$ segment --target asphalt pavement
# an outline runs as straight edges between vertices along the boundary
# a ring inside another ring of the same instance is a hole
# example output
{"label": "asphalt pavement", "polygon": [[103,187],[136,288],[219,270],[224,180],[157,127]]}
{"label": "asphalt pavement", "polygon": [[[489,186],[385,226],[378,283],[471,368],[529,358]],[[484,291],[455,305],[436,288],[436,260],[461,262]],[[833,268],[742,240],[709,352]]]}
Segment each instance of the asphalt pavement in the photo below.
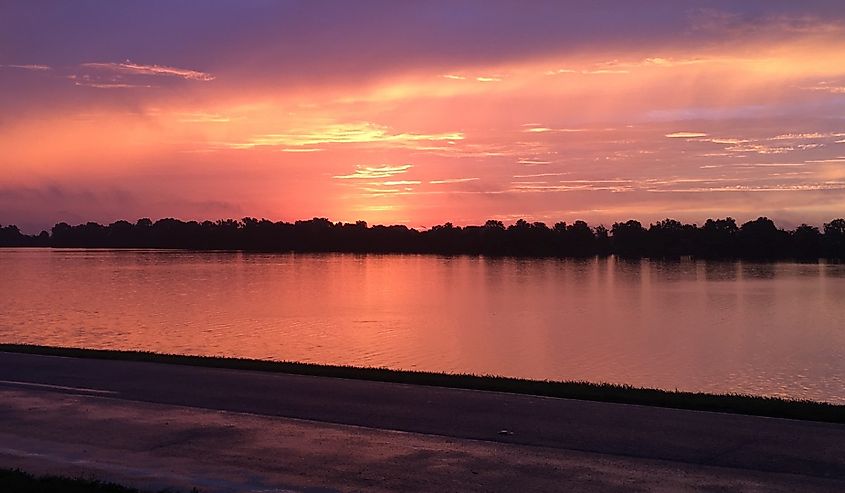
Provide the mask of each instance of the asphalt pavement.
{"label": "asphalt pavement", "polygon": [[399,384],[161,364],[0,353],[0,466],[18,465],[41,472],[86,473],[148,486],[198,485],[202,491],[451,491],[573,488],[593,491],[636,490],[790,490],[845,491],[845,426],[834,424]]}

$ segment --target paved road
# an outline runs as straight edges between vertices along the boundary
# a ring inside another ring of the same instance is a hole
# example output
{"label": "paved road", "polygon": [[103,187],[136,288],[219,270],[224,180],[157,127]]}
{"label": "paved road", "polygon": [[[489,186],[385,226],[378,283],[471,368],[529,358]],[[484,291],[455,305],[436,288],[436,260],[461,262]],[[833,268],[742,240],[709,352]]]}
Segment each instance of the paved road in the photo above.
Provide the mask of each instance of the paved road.
{"label": "paved road", "polygon": [[[168,416],[168,423],[181,423],[181,436],[173,443],[156,444],[132,463],[155,460],[155,450],[173,458],[197,436],[207,453],[213,435],[234,465],[255,453],[259,437],[244,442],[245,430],[266,430],[267,435],[299,436],[298,446],[286,449],[288,455],[307,449],[311,458],[326,467],[320,455],[341,448],[346,455],[331,454],[339,476],[325,484],[320,478],[335,477],[327,471],[298,483],[290,465],[282,477],[293,490],[316,486],[344,489],[458,489],[481,484],[499,469],[525,472],[511,479],[536,482],[538,487],[548,490],[552,479],[595,490],[630,489],[627,477],[645,489],[657,489],[663,484],[677,488],[788,489],[845,491],[845,426],[840,425],[549,398],[338,379],[143,363],[36,356],[0,352],[0,435],[6,458],[49,457],[50,450],[61,449],[65,465],[81,444],[106,458],[115,451],[97,450],[100,430],[116,444],[162,433],[151,416]],[[383,470],[374,482],[361,484],[337,470],[352,466],[356,453],[373,468],[375,449],[389,455],[400,466]],[[426,450],[422,462],[444,464],[442,483],[416,483],[423,474],[407,461],[409,450]],[[205,434],[190,427],[203,422],[216,422],[220,431],[232,427],[241,431],[239,438]],[[479,469],[464,483],[456,483],[459,470]],[[210,457],[208,463],[227,464],[226,457]],[[140,422],[148,425],[142,434],[122,430],[137,430]],[[71,420],[73,429],[88,432],[66,433]],[[589,480],[578,484],[579,471]],[[449,462],[457,454],[467,460]],[[83,438],[93,433],[97,440]]]}

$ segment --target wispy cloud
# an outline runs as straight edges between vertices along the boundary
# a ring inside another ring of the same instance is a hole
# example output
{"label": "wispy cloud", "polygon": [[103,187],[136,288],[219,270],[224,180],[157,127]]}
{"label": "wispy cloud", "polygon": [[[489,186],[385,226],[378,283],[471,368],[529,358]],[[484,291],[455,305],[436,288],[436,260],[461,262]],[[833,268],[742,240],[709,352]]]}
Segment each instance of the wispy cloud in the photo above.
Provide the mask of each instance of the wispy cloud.
{"label": "wispy cloud", "polygon": [[704,142],[708,142],[718,144],[731,145],[735,145],[750,142],[750,141],[746,139],[734,138],[708,138],[704,139],[700,139],[699,141]]}
{"label": "wispy cloud", "polygon": [[785,192],[808,191],[822,191],[841,190],[845,189],[845,182],[829,182],[804,184],[760,185],[740,185],[709,187],[674,188],[664,189],[653,189],[647,190],[648,192],[669,193],[700,193],[723,192]]}
{"label": "wispy cloud", "polygon": [[613,69],[626,70],[631,68],[650,67],[656,67],[667,68],[706,63],[715,61],[714,59],[702,58],[698,57],[694,58],[669,58],[656,56],[654,57],[649,57],[639,60],[621,62],[619,61],[606,62],[603,66],[607,69]]}
{"label": "wispy cloud", "polygon": [[[196,81],[209,81],[214,80],[214,76],[208,73],[187,69],[167,66],[138,64],[128,61],[120,63],[106,62],[94,62],[84,63],[76,66],[74,72],[64,76],[77,86],[101,89],[126,89],[159,87],[153,80],[162,77],[173,78]],[[208,122],[209,115],[205,115],[204,122]]]}
{"label": "wispy cloud", "polygon": [[317,148],[284,148],[279,150],[282,152],[295,153],[306,153],[321,152],[325,149]]}
{"label": "wispy cloud", "polygon": [[548,173],[522,174],[513,175],[512,178],[526,178],[543,177],[560,176],[564,176],[572,173],[566,172],[550,172]]}
{"label": "wispy cloud", "polygon": [[665,135],[665,137],[670,138],[683,138],[687,139],[705,137],[709,135],[706,133],[696,132],[680,131],[678,132],[670,133]]}
{"label": "wispy cloud", "polygon": [[397,186],[418,185],[422,182],[418,180],[391,180],[389,181],[383,181],[380,185],[387,186]]}
{"label": "wispy cloud", "polygon": [[814,86],[810,86],[805,89],[816,91],[820,91],[827,92],[833,94],[845,94],[845,85],[818,85]]}
{"label": "wispy cloud", "polygon": [[290,147],[326,144],[355,144],[378,143],[401,146],[420,141],[456,141],[465,138],[461,132],[453,132],[430,134],[406,133],[393,133],[390,128],[368,122],[354,122],[352,123],[338,123],[320,126],[308,129],[300,129],[285,133],[257,135],[241,142],[229,142],[219,144],[224,147],[234,149],[248,149],[265,146],[283,146]]}
{"label": "wispy cloud", "polygon": [[745,143],[735,145],[725,148],[726,151],[736,153],[750,153],[748,152],[759,154],[784,154],[795,150],[797,147],[787,146],[772,146],[760,144],[749,144]]}
{"label": "wispy cloud", "polygon": [[463,81],[468,80],[474,80],[478,82],[499,82],[503,80],[503,77],[498,75],[490,75],[466,76],[458,74],[444,74],[439,76],[446,79]]}
{"label": "wispy cloud", "polygon": [[537,193],[560,192],[587,191],[607,191],[616,193],[621,192],[628,192],[634,190],[631,180],[568,180],[552,184],[544,182],[531,181],[513,182],[508,191],[518,193]]}
{"label": "wispy cloud", "polygon": [[734,165],[736,166],[759,167],[799,167],[806,166],[806,163],[750,163],[746,165]]}
{"label": "wispy cloud", "polygon": [[564,68],[558,68],[560,69],[555,69],[546,71],[545,74],[548,75],[569,74],[574,73],[576,73],[580,72],[574,69]]}
{"label": "wispy cloud", "polygon": [[92,62],[80,64],[82,68],[114,72],[123,74],[155,76],[171,76],[185,79],[201,81],[211,81],[216,77],[209,73],[188,69],[168,66],[156,65],[147,65],[135,63],[128,60],[120,63],[110,62]]}
{"label": "wispy cloud", "polygon": [[586,75],[614,75],[629,74],[631,70],[625,69],[603,68],[584,69],[578,70],[563,68],[559,69],[545,71],[545,75],[577,74]]}
{"label": "wispy cloud", "polygon": [[572,133],[583,132],[588,131],[588,129],[582,128],[554,128],[539,126],[532,126],[522,130],[523,132],[528,133]]}
{"label": "wispy cloud", "polygon": [[595,63],[577,68],[567,67],[553,69],[545,71],[545,75],[576,74],[586,75],[619,74],[630,74],[633,70],[637,70],[645,68],[668,68],[703,63],[710,60],[699,58],[671,58],[655,56],[640,59],[618,60],[613,60]]}
{"label": "wispy cloud", "polygon": [[[724,192],[783,192],[840,190],[845,188],[845,182],[839,180],[807,181],[808,172],[789,172],[787,173],[772,173],[767,176],[754,178],[719,177],[713,178],[692,178],[674,177],[655,179],[563,180],[555,182],[533,181],[513,181],[507,191],[513,193],[550,193],[592,191],[602,191],[615,193],[626,192],[687,193]],[[780,163],[773,163],[775,167]]]}
{"label": "wispy cloud", "polygon": [[843,133],[831,133],[809,132],[807,133],[791,133],[776,135],[765,140],[779,141],[777,140],[798,140],[821,139],[843,136]]}
{"label": "wispy cloud", "polygon": [[452,178],[448,179],[432,180],[427,183],[432,184],[446,184],[463,183],[467,182],[476,181],[480,179],[476,177],[468,177],[466,178]]}
{"label": "wispy cloud", "polygon": [[400,194],[404,190],[396,188],[393,189],[385,188],[364,187],[360,190],[370,196],[382,196],[386,194]]}
{"label": "wispy cloud", "polygon": [[592,70],[582,70],[580,73],[590,75],[604,75],[625,74],[629,74],[630,72],[629,70],[621,69],[596,69]]}
{"label": "wispy cloud", "polygon": [[150,85],[139,85],[135,84],[115,83],[106,83],[86,82],[82,82],[78,81],[73,84],[78,86],[95,88],[102,89],[114,89],[137,88],[148,88],[153,87]]}
{"label": "wispy cloud", "polygon": [[355,170],[352,174],[344,175],[338,175],[332,177],[336,179],[372,179],[387,178],[407,172],[407,171],[414,166],[410,164],[398,165],[386,165],[375,166],[357,165]]}
{"label": "wispy cloud", "polygon": [[81,75],[68,75],[66,78],[73,81],[74,85],[84,87],[88,87],[100,89],[115,89],[138,88],[149,88],[154,86],[147,84],[136,84],[111,80],[101,80],[85,74]]}
{"label": "wispy cloud", "polygon": [[34,71],[48,71],[52,70],[52,67],[46,65],[36,64],[8,64],[6,65],[0,65],[0,68],[7,68],[27,70]]}

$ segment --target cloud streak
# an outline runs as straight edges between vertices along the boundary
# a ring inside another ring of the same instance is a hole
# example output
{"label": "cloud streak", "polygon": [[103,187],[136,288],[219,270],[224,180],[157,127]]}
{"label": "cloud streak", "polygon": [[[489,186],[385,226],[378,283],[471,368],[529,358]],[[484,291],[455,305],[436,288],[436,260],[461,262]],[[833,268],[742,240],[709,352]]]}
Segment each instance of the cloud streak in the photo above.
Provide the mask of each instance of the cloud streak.
{"label": "cloud streak", "polygon": [[[354,180],[388,178],[396,175],[405,173],[414,166],[410,164],[398,165],[385,165],[376,166],[358,165],[352,174],[332,176],[333,178],[345,180],[350,179]],[[397,181],[395,184],[400,184],[405,183]],[[388,184],[388,181],[383,184]]]}
{"label": "cloud streak", "polygon": [[189,80],[202,81],[211,81],[215,79],[215,76],[209,73],[189,69],[158,65],[147,65],[135,63],[128,60],[120,63],[110,62],[91,62],[80,64],[83,68],[129,75],[158,76],[165,76],[176,77]]}
{"label": "cloud streak", "polygon": [[40,72],[53,70],[51,69],[53,68],[47,65],[35,64],[8,64],[6,65],[0,65],[0,68],[6,68],[19,69],[31,71],[38,71]]}
{"label": "cloud streak", "polygon": [[258,135],[250,137],[243,141],[225,142],[218,144],[224,148],[237,149],[250,149],[258,147],[265,147],[284,146],[288,147],[322,145],[329,144],[378,144],[388,146],[403,146],[422,141],[459,141],[464,139],[463,133],[459,132],[429,133],[395,132],[386,126],[368,122],[352,122],[350,123],[334,123],[299,129],[284,133],[275,133]]}
{"label": "cloud streak", "polygon": [[455,178],[447,179],[431,180],[427,183],[436,185],[443,184],[450,184],[463,183],[480,180],[476,177],[467,177],[465,178]]}
{"label": "cloud streak", "polygon": [[118,89],[141,88],[150,88],[154,86],[147,84],[135,84],[123,82],[111,81],[105,81],[94,78],[88,75],[84,74],[82,75],[71,75],[67,76],[67,79],[72,80],[75,86],[87,87],[101,89]]}

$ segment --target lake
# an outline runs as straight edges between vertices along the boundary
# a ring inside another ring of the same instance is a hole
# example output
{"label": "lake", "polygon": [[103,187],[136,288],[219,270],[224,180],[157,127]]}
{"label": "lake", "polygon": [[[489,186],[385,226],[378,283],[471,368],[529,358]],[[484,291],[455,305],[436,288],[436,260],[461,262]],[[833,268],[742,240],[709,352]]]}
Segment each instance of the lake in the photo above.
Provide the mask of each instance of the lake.
{"label": "lake", "polygon": [[427,255],[277,254],[128,250],[0,249],[0,342],[136,350],[498,375],[559,380],[581,380],[705,392],[736,392],[845,403],[845,264],[622,260],[612,258],[570,259],[528,259],[431,256]]}

